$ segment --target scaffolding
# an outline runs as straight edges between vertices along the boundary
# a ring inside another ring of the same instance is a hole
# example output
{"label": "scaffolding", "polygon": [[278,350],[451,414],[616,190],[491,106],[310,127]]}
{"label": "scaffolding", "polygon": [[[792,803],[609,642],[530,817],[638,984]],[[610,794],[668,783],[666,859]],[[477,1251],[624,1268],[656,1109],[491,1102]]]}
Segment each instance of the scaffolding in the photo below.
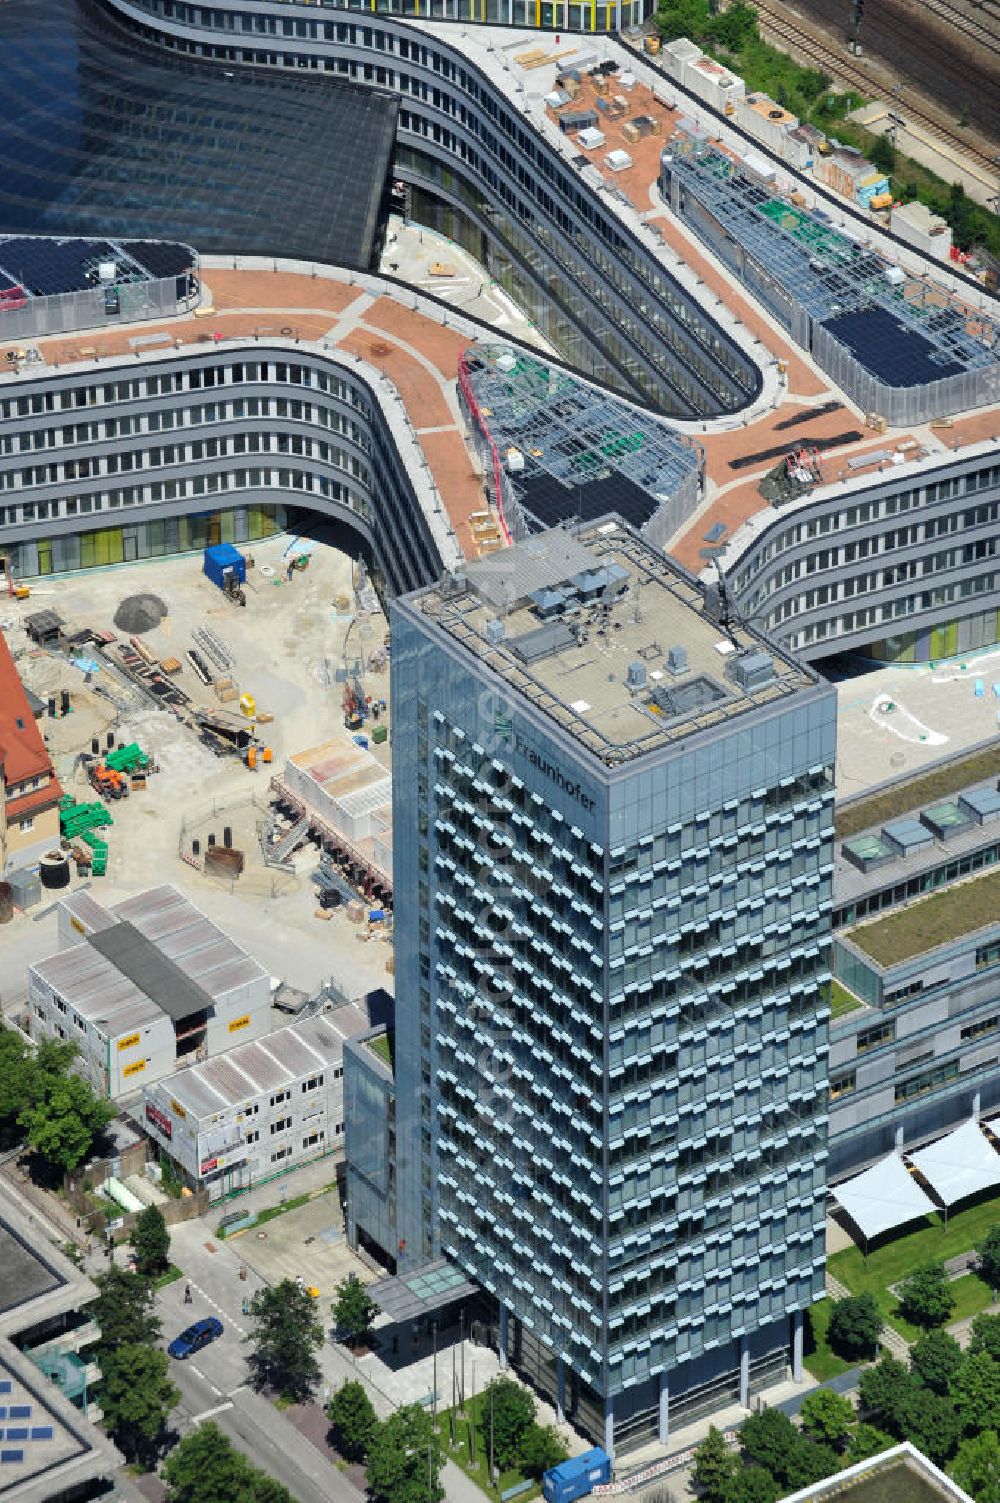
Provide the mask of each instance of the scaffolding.
{"label": "scaffolding", "polygon": [[541,359],[505,345],[484,343],[470,347],[461,357],[459,383],[467,414],[482,436],[486,447],[484,471],[493,478],[494,499],[508,536],[516,539],[556,524],[618,511],[658,546],[663,546],[698,505],[705,473],[702,447],[655,416],[604,390],[592,387]]}
{"label": "scaffolding", "polygon": [[678,131],[663,156],[663,184],[672,206],[681,214],[862,409],[880,413],[896,426],[994,403],[1000,396],[1000,325],[926,274],[915,277],[872,247],[835,228],[821,209],[808,210],[791,202],[747,165],[717,147]]}

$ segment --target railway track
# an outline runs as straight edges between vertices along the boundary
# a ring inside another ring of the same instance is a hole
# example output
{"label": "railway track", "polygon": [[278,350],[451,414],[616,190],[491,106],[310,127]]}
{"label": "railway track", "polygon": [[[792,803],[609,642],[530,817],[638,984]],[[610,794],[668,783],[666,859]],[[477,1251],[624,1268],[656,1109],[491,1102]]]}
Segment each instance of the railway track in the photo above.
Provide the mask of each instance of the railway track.
{"label": "railway track", "polygon": [[944,0],[922,0],[923,8],[927,13],[938,17],[950,27],[960,32],[978,47],[992,53],[1000,59],[1000,12],[992,27],[984,24]]}
{"label": "railway track", "polygon": [[[772,0],[755,0],[755,6],[763,21],[770,24],[773,31],[811,63],[818,65],[825,72],[856,89],[867,98],[877,98],[886,94],[885,80],[858,59],[844,53],[790,16],[787,7]],[[966,162],[979,168],[986,184],[993,186],[997,179],[997,165],[994,159],[942,124],[909,98],[905,106],[908,117],[920,124],[927,134],[945,142]],[[942,11],[951,11],[945,0],[936,0]]]}

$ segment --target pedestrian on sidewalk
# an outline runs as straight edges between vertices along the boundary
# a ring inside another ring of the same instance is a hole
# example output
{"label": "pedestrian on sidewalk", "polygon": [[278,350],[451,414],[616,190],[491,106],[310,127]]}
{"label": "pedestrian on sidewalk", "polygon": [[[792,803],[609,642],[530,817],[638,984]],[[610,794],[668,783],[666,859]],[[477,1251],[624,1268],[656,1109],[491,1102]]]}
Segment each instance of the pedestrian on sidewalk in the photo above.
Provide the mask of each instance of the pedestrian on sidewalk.
{"label": "pedestrian on sidewalk", "polygon": [[184,1303],[188,1305],[193,1303],[192,1289],[189,1282],[185,1284]]}

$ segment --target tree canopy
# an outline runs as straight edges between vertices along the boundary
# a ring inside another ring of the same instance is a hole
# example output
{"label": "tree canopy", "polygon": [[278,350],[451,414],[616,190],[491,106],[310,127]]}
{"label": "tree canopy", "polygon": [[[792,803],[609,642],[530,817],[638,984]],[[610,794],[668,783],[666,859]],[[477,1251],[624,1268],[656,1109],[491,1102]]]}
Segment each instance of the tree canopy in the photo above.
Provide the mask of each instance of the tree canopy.
{"label": "tree canopy", "polygon": [[253,1385],[258,1389],[267,1387],[292,1400],[303,1400],[312,1394],[321,1376],[316,1354],[323,1342],[323,1330],[310,1295],[293,1280],[286,1278],[275,1286],[263,1286],[254,1297],[249,1312],[256,1325],[245,1340],[251,1347],[248,1364]]}
{"label": "tree canopy", "polygon": [[237,1450],[214,1422],[208,1421],[191,1430],[169,1455],[161,1472],[167,1485],[167,1503],[295,1503],[284,1484],[252,1466],[244,1455]]}
{"label": "tree canopy", "polygon": [[884,1324],[884,1320],[873,1295],[866,1292],[836,1301],[831,1311],[828,1332],[828,1339],[833,1350],[847,1360],[873,1357]]}
{"label": "tree canopy", "polygon": [[900,1309],[905,1319],[916,1325],[928,1328],[944,1325],[954,1309],[955,1297],[943,1263],[929,1262],[918,1267],[898,1285]]}
{"label": "tree canopy", "polygon": [[1000,1224],[995,1224],[990,1228],[982,1242],[978,1244],[976,1249],[979,1261],[978,1270],[980,1277],[995,1291],[1000,1289]]}
{"label": "tree canopy", "polygon": [[346,1380],[330,1399],[326,1411],[330,1423],[333,1442],[339,1453],[349,1461],[363,1461],[367,1454],[378,1423],[374,1408],[362,1384],[355,1380]]}
{"label": "tree canopy", "polygon": [[161,1322],[155,1312],[153,1292],[148,1278],[113,1265],[94,1279],[99,1294],[87,1309],[99,1326],[101,1334],[97,1345],[101,1357],[121,1345],[155,1345],[161,1337]]}
{"label": "tree canopy", "polygon": [[379,1311],[379,1305],[370,1297],[364,1283],[352,1272],[336,1288],[334,1301],[331,1307],[334,1322],[338,1335],[349,1345],[359,1344],[369,1334],[373,1322]]}
{"label": "tree canopy", "polygon": [[995,1430],[987,1430],[962,1442],[949,1471],[959,1486],[979,1503],[1000,1503],[1000,1438]]}
{"label": "tree canopy", "polygon": [[728,1448],[722,1433],[712,1424],[705,1439],[696,1449],[692,1477],[706,1503],[727,1503],[737,1474],[741,1470],[738,1458]]}
{"label": "tree canopy", "polygon": [[169,1262],[170,1234],[162,1213],[157,1205],[150,1205],[140,1213],[133,1229],[131,1240],[139,1273],[151,1275],[165,1271]]}
{"label": "tree canopy", "polygon": [[104,1354],[101,1365],[102,1373],[97,1392],[105,1426],[129,1460],[150,1461],[155,1454],[164,1434],[170,1413],[180,1396],[178,1390],[168,1378],[168,1356],[160,1347],[134,1344],[121,1344]]}
{"label": "tree canopy", "polygon": [[518,1445],[518,1461],[520,1468],[527,1476],[540,1479],[545,1472],[567,1458],[568,1452],[554,1426],[542,1426],[533,1422],[524,1432]]}
{"label": "tree canopy", "polygon": [[511,1378],[500,1376],[485,1385],[478,1409],[485,1454],[489,1454],[490,1431],[492,1414],[493,1456],[496,1466],[501,1470],[507,1468],[517,1460],[522,1439],[535,1420],[536,1408],[531,1392]]}
{"label": "tree canopy", "polygon": [[933,1330],[928,1332],[917,1341],[910,1350],[910,1361],[911,1371],[921,1384],[934,1392],[942,1395],[948,1392],[951,1380],[962,1361],[962,1351],[957,1341],[945,1331]]}
{"label": "tree canopy", "polygon": [[837,1448],[841,1447],[847,1440],[856,1422],[854,1407],[849,1399],[829,1388],[819,1388],[804,1397],[800,1412],[803,1432],[811,1438]]}
{"label": "tree canopy", "polygon": [[374,1503],[437,1503],[445,1496],[440,1481],[441,1455],[439,1439],[431,1416],[418,1405],[408,1405],[399,1409],[376,1428],[369,1447],[367,1477],[369,1494]]}
{"label": "tree canopy", "polygon": [[1000,1367],[986,1351],[965,1353],[951,1380],[951,1392],[962,1428],[969,1435],[996,1427],[1000,1422]]}

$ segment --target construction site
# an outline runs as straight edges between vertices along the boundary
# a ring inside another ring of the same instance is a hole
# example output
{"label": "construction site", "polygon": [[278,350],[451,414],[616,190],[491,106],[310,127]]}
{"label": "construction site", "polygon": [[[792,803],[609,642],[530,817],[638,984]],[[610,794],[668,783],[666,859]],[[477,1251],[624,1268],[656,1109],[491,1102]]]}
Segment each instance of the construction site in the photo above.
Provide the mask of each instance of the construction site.
{"label": "construction site", "polygon": [[[42,911],[47,889],[92,887],[102,901],[113,901],[154,880],[172,882],[255,953],[291,994],[310,994],[327,981],[351,994],[383,984],[391,967],[391,834],[387,623],[362,563],[320,543],[285,535],[242,550],[223,544],[195,554],[54,578],[9,594],[0,607],[3,633],[36,714],[60,786],[60,845],[44,857],[38,871],[12,873],[16,926]],[[358,792],[365,789],[376,819],[358,810]],[[315,766],[319,746],[326,770]]]}
{"label": "construction site", "polygon": [[662,548],[697,504],[703,487],[704,457],[698,444],[651,413],[643,413],[606,390],[593,387],[540,359],[505,343],[472,345],[459,359],[458,388],[469,426],[482,443],[482,469],[487,495],[501,518],[509,540],[571,520],[591,520],[614,510]]}

